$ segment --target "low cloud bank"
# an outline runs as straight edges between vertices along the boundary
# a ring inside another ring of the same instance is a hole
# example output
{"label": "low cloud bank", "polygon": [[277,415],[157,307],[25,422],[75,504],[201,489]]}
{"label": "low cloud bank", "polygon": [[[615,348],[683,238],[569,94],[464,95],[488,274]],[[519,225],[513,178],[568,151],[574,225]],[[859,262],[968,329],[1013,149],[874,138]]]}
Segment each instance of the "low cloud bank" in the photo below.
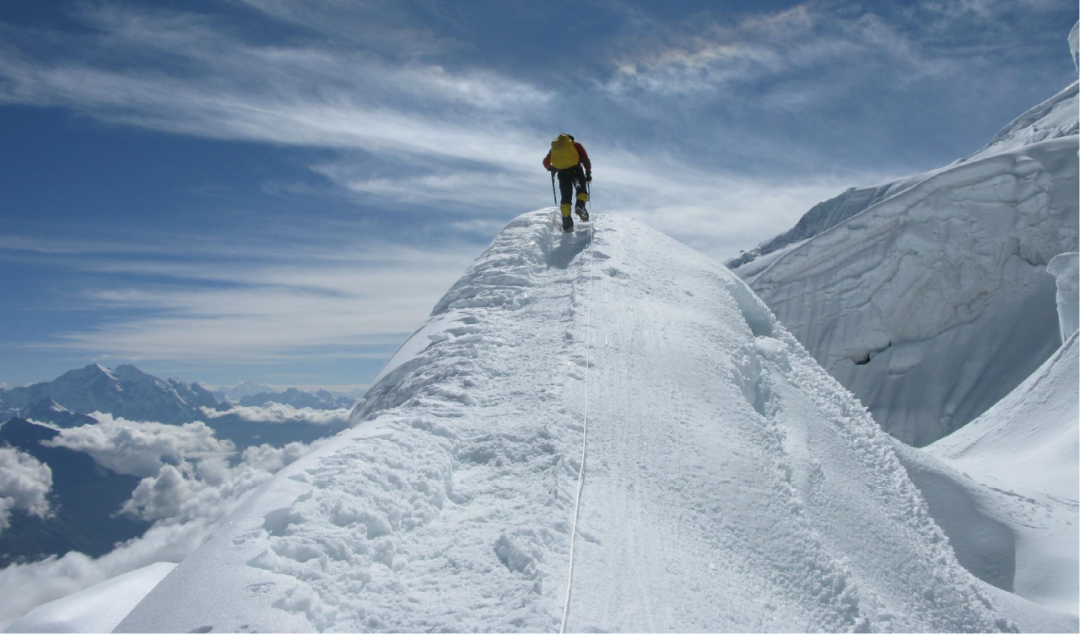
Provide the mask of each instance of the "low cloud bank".
{"label": "low cloud bank", "polygon": [[89,454],[101,465],[116,472],[141,477],[155,476],[166,465],[178,466],[188,460],[233,454],[237,450],[231,441],[217,439],[212,429],[204,423],[198,422],[181,425],[131,421],[96,412],[91,415],[100,423],[59,430],[59,436],[43,444],[53,447],[61,447]]}
{"label": "low cloud bank", "polygon": [[[217,439],[211,428],[200,422],[180,426],[125,420],[97,414],[102,424],[64,430],[51,444],[87,453],[104,466],[116,471],[144,477],[120,511],[154,523],[143,536],[118,545],[112,552],[96,559],[74,551],[29,564],[13,564],[0,571],[0,631],[6,628],[29,610],[116,576],[160,561],[179,562],[207,539],[220,524],[254,491],[276,472],[325,443],[325,439],[308,444],[293,442],[277,449],[266,444],[245,449],[236,465],[230,465],[230,456],[235,460],[235,447],[230,441]],[[51,485],[51,470],[34,459],[10,449],[0,448],[0,489],[0,496],[10,496],[21,507],[43,515],[48,509],[44,496]]]}
{"label": "low cloud bank", "polygon": [[273,424],[302,422],[314,425],[325,425],[347,423],[351,409],[323,410],[308,407],[296,408],[289,405],[269,402],[261,406],[234,406],[226,411],[217,411],[211,408],[201,407],[202,412],[208,419],[216,419],[233,416],[252,423],[266,423]]}
{"label": "low cloud bank", "polygon": [[280,469],[308,453],[312,447],[301,443],[291,443],[281,448],[274,448],[268,445],[246,448],[238,465],[232,466],[222,457],[209,458],[198,462],[194,467],[165,465],[156,476],[147,477],[142,480],[121,510],[149,521],[166,520],[172,522],[187,523],[206,517],[208,509],[216,519],[222,509],[228,514],[244,496],[260,485]]}
{"label": "low cloud bank", "polygon": [[12,510],[21,510],[35,516],[44,517],[50,513],[49,503],[46,496],[52,486],[52,473],[51,468],[30,455],[10,447],[0,447],[0,533],[9,527]]}

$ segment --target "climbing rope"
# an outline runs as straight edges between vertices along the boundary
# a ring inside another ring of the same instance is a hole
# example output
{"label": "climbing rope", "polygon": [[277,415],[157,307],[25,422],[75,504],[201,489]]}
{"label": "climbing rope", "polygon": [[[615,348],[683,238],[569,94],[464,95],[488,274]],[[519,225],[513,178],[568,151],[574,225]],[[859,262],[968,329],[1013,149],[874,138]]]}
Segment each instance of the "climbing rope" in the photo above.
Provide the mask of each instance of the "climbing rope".
{"label": "climbing rope", "polygon": [[[584,473],[588,434],[589,385],[591,350],[591,310],[592,290],[594,277],[590,275],[587,306],[586,349],[585,397],[583,419],[583,438],[574,515],[572,525],[567,589],[560,629],[559,633],[565,633],[570,606],[574,569],[574,556],[577,532],[576,528],[579,516]],[[596,229],[594,225],[590,231]]]}

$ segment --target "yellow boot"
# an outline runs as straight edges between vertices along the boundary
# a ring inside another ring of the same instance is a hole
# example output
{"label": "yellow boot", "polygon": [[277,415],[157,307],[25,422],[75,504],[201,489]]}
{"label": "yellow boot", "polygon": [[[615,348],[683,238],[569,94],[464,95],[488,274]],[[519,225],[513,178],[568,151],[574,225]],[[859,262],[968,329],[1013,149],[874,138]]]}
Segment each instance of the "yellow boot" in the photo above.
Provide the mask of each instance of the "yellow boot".
{"label": "yellow boot", "polygon": [[589,221],[589,215],[586,209],[586,203],[589,199],[587,192],[579,192],[577,195],[577,201],[575,210],[580,219],[584,222]]}
{"label": "yellow boot", "polygon": [[564,232],[572,232],[574,228],[574,223],[571,214],[571,204],[561,204],[562,223]]}

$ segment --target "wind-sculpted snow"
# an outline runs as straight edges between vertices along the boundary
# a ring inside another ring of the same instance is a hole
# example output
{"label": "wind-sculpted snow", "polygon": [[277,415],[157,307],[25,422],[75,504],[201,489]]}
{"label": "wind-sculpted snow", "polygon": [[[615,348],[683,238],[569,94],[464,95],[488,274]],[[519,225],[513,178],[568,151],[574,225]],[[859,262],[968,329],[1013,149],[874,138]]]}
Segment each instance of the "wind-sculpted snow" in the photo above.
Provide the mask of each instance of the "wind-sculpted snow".
{"label": "wind-sculpted snow", "polygon": [[[791,249],[878,204],[961,163],[1019,149],[1024,146],[1043,141],[1077,135],[1080,131],[1080,120],[1078,116],[1080,82],[1074,82],[1056,95],[1032,108],[1006,126],[982,149],[946,167],[868,187],[853,187],[836,197],[816,205],[803,215],[793,228],[766,241],[726,263],[746,280],[754,277]],[[1075,38],[1075,27],[1070,36],[1070,46]]]}
{"label": "wind-sculpted snow", "polygon": [[1080,588],[1080,536],[1077,525],[1080,442],[1080,357],[1075,333],[1050,359],[999,403],[965,427],[925,448],[927,454],[965,474],[966,478],[1000,494],[1001,499],[989,511],[1009,528],[1015,542],[1015,569],[1010,590],[1048,606],[1077,613]]}
{"label": "wind-sculpted snow", "polygon": [[8,628],[8,632],[19,633],[102,633],[111,632],[134,606],[169,572],[176,566],[172,563],[160,562],[115,577],[88,588],[36,608]]}
{"label": "wind-sculpted snow", "polygon": [[1080,103],[1078,96],[1079,82],[1074,82],[1056,95],[1026,112],[1004,128],[982,150],[964,159],[971,160],[1018,149],[1024,146],[1047,140],[1077,135],[1080,130],[1077,113]]}
{"label": "wind-sculpted snow", "polygon": [[1045,269],[1054,255],[1077,250],[1077,136],[1071,136],[952,166],[784,253],[763,270],[748,278],[751,285],[824,367],[863,401],[884,429],[911,445],[924,446],[969,422],[1006,395],[1053,353],[1059,344],[1055,283]]}
{"label": "wind-sculpted snow", "polygon": [[1056,279],[1058,317],[1061,340],[1065,343],[1080,327],[1080,253],[1071,252],[1057,255],[1048,264],[1047,271]]}
{"label": "wind-sculpted snow", "polygon": [[[1053,353],[1061,341],[1051,335],[1060,320],[1050,309],[1054,291],[1045,266],[1058,254],[1077,251],[1077,185],[1078,85],[1076,81],[1056,95],[1033,107],[1005,127],[981,150],[951,165],[874,187],[854,188],[809,210],[792,229],[729,262],[826,369],[870,408],[876,420],[895,437],[917,446],[926,445],[963,426],[1006,395]],[[1061,313],[1063,325],[1073,313],[1066,302]],[[1074,48],[1075,28],[1068,38]]]}
{"label": "wind-sculpted snow", "polygon": [[824,372],[741,281],[721,265],[634,221],[608,215],[595,219],[595,229],[569,235],[553,232],[552,210],[517,217],[441,301],[428,321],[401,347],[354,413],[355,427],[280,472],[245,504],[222,530],[176,568],[119,626],[119,631],[557,631],[563,616],[586,406],[588,437],[567,631],[779,631],[812,630],[984,631],[1055,626],[1051,612],[1021,600],[998,603],[995,590],[963,570],[885,436],[857,401]]}
{"label": "wind-sculpted snow", "polygon": [[850,188],[838,196],[816,205],[803,215],[793,228],[761,244],[757,247],[728,262],[728,266],[739,271],[743,277],[748,277],[762,270],[776,258],[794,246],[819,234],[862,212],[869,207],[913,185],[918,179],[892,182],[882,185],[857,188]]}

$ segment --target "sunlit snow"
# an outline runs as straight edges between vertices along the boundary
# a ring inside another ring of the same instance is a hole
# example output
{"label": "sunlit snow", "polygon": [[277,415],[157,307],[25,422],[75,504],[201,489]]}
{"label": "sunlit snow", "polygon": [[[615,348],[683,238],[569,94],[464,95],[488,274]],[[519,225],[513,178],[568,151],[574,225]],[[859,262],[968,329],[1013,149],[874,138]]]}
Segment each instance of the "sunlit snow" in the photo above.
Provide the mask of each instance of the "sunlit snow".
{"label": "sunlit snow", "polygon": [[[430,320],[404,345],[354,414],[357,426],[276,475],[209,541],[177,567],[120,625],[119,631],[469,630],[557,631],[565,611],[568,631],[882,630],[907,631],[1076,630],[1076,618],[1051,611],[981,582],[961,566],[894,450],[894,444],[853,397],[823,371],[742,282],[726,268],[650,229],[616,215],[598,216],[593,229],[566,236],[552,230],[553,212],[544,209],[515,219],[437,306]],[[586,408],[588,437],[570,603],[566,605],[573,514]]]}
{"label": "sunlit snow", "polygon": [[1074,134],[963,162],[920,177],[919,181],[820,234],[786,250],[762,268],[751,262],[738,270],[785,324],[833,376],[859,396],[885,430],[907,443],[923,446],[947,435],[987,410],[1025,379],[1060,346],[1055,278],[1046,270],[1052,257],[1077,250],[1078,232],[1077,138]]}
{"label": "sunlit snow", "polygon": [[112,631],[126,615],[135,606],[174,568],[176,564],[163,562],[153,564],[115,577],[88,588],[36,608],[8,628],[8,632],[27,633],[54,633],[95,632],[102,633]]}
{"label": "sunlit snow", "polygon": [[1054,257],[1048,265],[1047,271],[1055,277],[1057,288],[1057,304],[1060,332],[1060,336],[1063,343],[1080,328],[1080,261],[1078,252],[1068,252]]}
{"label": "sunlit snow", "polygon": [[1014,539],[1016,558],[1012,589],[1022,596],[1077,614],[1080,594],[1080,540],[1077,511],[1080,445],[1078,395],[1080,391],[1080,357],[1075,332],[1061,349],[1002,401],[964,428],[926,448],[926,452],[1003,496],[992,513],[1008,526]]}

